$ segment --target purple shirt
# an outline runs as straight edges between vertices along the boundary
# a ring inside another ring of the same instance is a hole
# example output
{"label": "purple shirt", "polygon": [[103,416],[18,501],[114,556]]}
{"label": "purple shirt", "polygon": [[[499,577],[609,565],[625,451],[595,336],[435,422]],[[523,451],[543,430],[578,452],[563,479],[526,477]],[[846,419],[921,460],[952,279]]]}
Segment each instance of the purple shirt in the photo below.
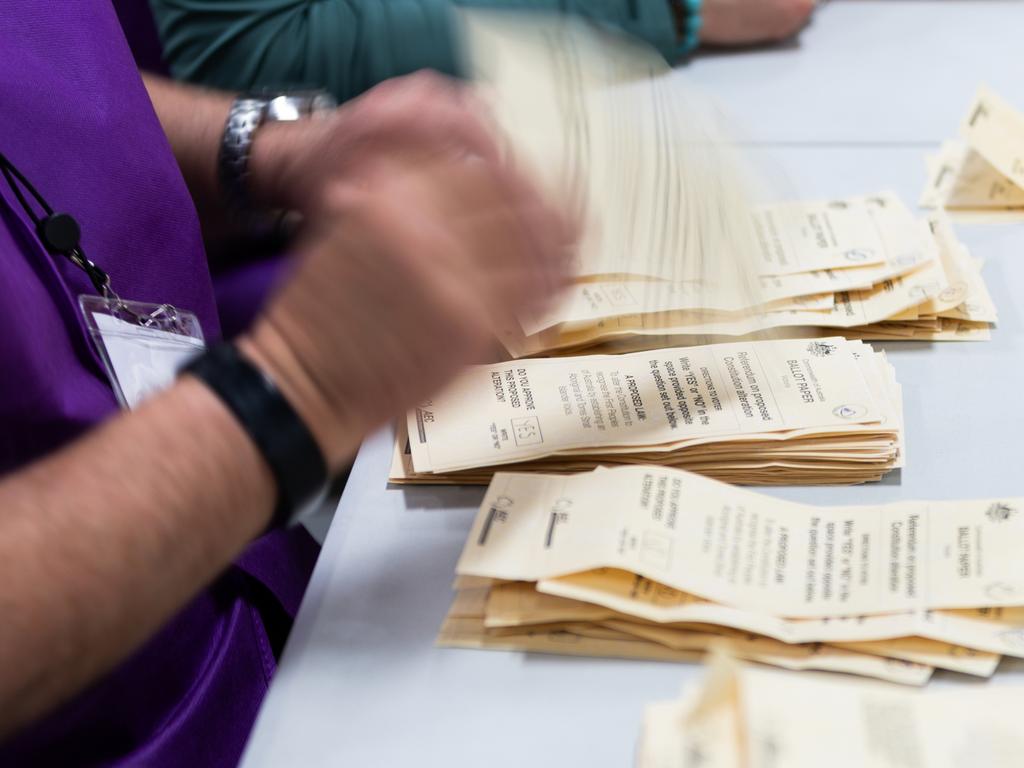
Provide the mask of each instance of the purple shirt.
{"label": "purple shirt", "polygon": [[[168,302],[197,313],[208,341],[220,336],[217,309],[194,207],[109,3],[83,0],[10,0],[0,3],[0,147],[56,209],[72,213],[82,225],[84,250],[109,274],[122,297],[151,302]],[[317,549],[302,529],[289,534],[275,533],[255,542],[237,563],[117,670],[50,716],[0,746],[0,765],[155,766],[227,766],[237,762],[275,664],[275,653],[299,604]],[[116,401],[76,307],[78,294],[95,292],[84,275],[65,260],[45,252],[6,184],[0,184],[0,359],[0,472],[6,472],[52,451],[117,411]]]}

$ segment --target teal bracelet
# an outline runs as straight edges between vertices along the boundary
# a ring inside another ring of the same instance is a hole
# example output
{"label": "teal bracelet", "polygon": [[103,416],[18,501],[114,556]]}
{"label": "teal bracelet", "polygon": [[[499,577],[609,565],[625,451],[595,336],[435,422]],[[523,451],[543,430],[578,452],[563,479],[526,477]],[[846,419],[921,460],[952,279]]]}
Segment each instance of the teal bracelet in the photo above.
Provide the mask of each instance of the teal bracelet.
{"label": "teal bracelet", "polygon": [[686,11],[685,36],[679,50],[681,56],[688,55],[698,47],[699,43],[699,31],[702,25],[701,8],[701,0],[682,0]]}

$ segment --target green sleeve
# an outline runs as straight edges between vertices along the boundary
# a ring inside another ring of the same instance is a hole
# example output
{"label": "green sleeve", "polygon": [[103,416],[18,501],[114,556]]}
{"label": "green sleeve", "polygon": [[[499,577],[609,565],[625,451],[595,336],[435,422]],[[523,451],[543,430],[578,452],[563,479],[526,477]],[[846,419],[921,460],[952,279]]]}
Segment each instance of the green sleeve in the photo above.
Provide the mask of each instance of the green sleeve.
{"label": "green sleeve", "polygon": [[[179,79],[227,89],[243,90],[259,87],[325,87],[340,100],[350,99],[385,79],[427,68],[454,75],[461,74],[452,5],[446,0],[150,0],[171,72]],[[456,0],[456,6],[568,11],[617,27],[649,41],[669,59],[676,47],[672,14],[667,0]]]}

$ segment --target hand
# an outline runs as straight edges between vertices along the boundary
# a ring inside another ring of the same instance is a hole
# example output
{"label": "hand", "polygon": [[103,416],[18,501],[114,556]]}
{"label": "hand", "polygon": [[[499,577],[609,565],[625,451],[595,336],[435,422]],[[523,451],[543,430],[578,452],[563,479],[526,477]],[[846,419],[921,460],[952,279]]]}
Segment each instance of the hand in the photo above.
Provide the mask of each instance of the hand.
{"label": "hand", "polygon": [[293,277],[240,346],[274,379],[311,428],[332,467],[344,462],[370,430],[428,397],[487,346],[496,324],[523,308],[547,304],[567,281],[574,228],[540,199],[528,183],[499,161],[449,152],[442,155],[405,154],[366,163],[357,185],[336,184],[323,196],[320,230],[312,235]]}
{"label": "hand", "polygon": [[323,118],[286,123],[268,123],[257,132],[250,161],[250,189],[254,202],[268,207],[298,210],[308,215],[317,214],[324,205],[333,184],[357,180],[367,159],[385,153],[401,152],[473,154],[493,161],[499,156],[498,147],[482,106],[462,83],[425,70],[412,75],[385,81]]}
{"label": "hand", "polygon": [[702,6],[702,26],[700,32],[701,42],[713,45],[745,45],[780,41],[793,36],[807,23],[816,5],[816,0],[704,0]]}

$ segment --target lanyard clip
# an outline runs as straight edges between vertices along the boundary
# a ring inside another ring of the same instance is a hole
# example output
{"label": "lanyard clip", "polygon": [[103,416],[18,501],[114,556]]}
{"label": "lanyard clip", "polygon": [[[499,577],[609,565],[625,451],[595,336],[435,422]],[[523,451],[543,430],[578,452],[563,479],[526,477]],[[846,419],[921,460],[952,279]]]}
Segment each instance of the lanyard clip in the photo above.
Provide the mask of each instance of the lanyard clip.
{"label": "lanyard clip", "polygon": [[109,276],[93,262],[85,256],[80,247],[81,229],[75,218],[68,213],[52,212],[37,222],[36,229],[40,240],[50,251],[63,254],[74,264],[86,273],[98,293],[105,295],[110,283]]}
{"label": "lanyard clip", "polygon": [[111,291],[110,286],[110,279],[106,272],[89,259],[76,247],[66,254],[69,260],[84,271],[89,278],[97,292],[107,298],[110,298]]}
{"label": "lanyard clip", "polygon": [[[80,246],[81,229],[74,217],[67,213],[55,212],[39,192],[17,168],[0,152],[0,171],[30,219],[34,222],[38,238],[49,251],[62,254],[86,273],[98,293],[109,298],[110,288],[110,280],[107,273],[86,257]],[[42,217],[34,211],[23,191],[22,187],[33,197],[38,205],[46,214]]]}

